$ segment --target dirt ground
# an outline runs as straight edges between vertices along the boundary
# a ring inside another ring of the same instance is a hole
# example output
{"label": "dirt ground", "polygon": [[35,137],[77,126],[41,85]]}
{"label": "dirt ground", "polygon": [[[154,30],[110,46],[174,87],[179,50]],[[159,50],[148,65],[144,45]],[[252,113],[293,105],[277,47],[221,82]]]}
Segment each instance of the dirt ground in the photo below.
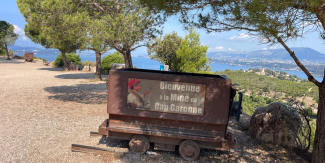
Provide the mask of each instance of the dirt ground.
{"label": "dirt ground", "polygon": [[[106,105],[107,89],[104,81],[98,81],[94,80],[94,73],[76,72],[77,71],[65,72],[58,68],[53,68],[42,64],[42,62],[25,62],[19,59],[5,60],[5,56],[0,58],[0,162],[124,162],[184,162],[177,151],[175,152],[153,151],[151,146],[150,151],[155,152],[155,155],[145,155],[123,154],[118,152],[105,154],[104,155],[74,152],[71,152],[71,144],[79,144],[104,148],[113,149],[116,151],[128,151],[128,141],[118,140],[101,137],[102,138],[88,136],[90,131],[97,131],[98,127],[108,116],[106,112]],[[238,142],[238,151],[222,151],[201,149],[201,153],[199,159],[191,162],[290,162],[294,163],[299,162],[310,162],[309,157],[296,154],[294,150],[270,144],[261,143],[251,138],[246,129],[250,117],[247,115],[242,115],[240,123],[236,122],[234,118],[230,119],[228,130],[234,133]]]}

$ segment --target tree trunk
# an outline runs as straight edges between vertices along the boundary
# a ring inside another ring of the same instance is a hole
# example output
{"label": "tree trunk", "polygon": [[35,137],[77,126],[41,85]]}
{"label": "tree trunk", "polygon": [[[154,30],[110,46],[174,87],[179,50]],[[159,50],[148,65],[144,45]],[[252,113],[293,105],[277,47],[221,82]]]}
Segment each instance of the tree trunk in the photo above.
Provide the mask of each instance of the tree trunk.
{"label": "tree trunk", "polygon": [[315,163],[325,163],[325,73],[324,76],[323,80],[321,83],[316,80],[305,67],[298,59],[293,51],[291,51],[289,47],[284,43],[282,39],[275,34],[273,36],[277,39],[279,43],[281,43],[283,47],[287,50],[296,63],[307,76],[309,81],[315,84],[319,89],[319,100],[317,117],[316,122],[316,128],[312,158],[312,162]]}
{"label": "tree trunk", "polygon": [[62,57],[64,65],[64,71],[69,71],[66,59],[65,52],[60,52],[62,53]]}
{"label": "tree trunk", "polygon": [[316,130],[314,144],[312,156],[312,162],[315,163],[325,163],[325,75],[320,87],[319,88],[319,99],[317,116],[316,125]]}
{"label": "tree trunk", "polygon": [[5,48],[7,56],[7,59],[5,60],[10,60],[8,49],[6,42],[5,44]]}
{"label": "tree trunk", "polygon": [[96,71],[95,78],[101,80],[102,80],[101,75],[101,53],[98,51],[96,51]]}
{"label": "tree trunk", "polygon": [[123,53],[123,54],[125,62],[125,68],[133,68],[132,60],[130,51],[129,50]]}

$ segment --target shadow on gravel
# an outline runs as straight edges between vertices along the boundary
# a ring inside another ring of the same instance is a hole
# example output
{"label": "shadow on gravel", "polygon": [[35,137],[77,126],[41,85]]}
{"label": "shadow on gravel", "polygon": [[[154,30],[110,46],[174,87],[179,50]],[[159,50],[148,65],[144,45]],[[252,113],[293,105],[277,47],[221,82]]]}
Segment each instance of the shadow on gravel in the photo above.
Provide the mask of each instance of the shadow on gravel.
{"label": "shadow on gravel", "polygon": [[95,79],[95,74],[93,73],[79,73],[75,74],[64,74],[55,76],[56,78],[65,79]]}
{"label": "shadow on gravel", "polygon": [[106,104],[107,102],[107,88],[105,83],[100,83],[96,84],[79,84],[72,86],[60,86],[48,87],[44,88],[44,90],[54,95],[48,97],[49,99],[53,99],[62,101],[66,102],[71,101],[87,104]]}
{"label": "shadow on gravel", "polygon": [[22,64],[26,62],[15,61],[14,59],[9,60],[1,59],[0,57],[0,64]]}
{"label": "shadow on gravel", "polygon": [[117,139],[107,138],[104,136],[102,136],[101,139],[100,139],[98,144],[103,144],[107,146],[108,147],[112,147],[127,148],[129,147],[129,140],[123,140]]}
{"label": "shadow on gravel", "polygon": [[52,67],[48,68],[38,68],[38,70],[42,70],[53,71],[62,71],[65,69],[61,68]]}

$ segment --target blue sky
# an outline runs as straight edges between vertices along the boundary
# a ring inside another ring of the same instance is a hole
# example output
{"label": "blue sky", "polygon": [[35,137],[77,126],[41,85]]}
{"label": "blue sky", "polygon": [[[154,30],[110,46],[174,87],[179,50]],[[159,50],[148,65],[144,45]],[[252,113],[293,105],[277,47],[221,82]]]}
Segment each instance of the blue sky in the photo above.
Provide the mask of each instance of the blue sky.
{"label": "blue sky", "polygon": [[[209,46],[208,52],[227,51],[244,51],[265,50],[269,46],[266,44],[261,44],[258,40],[253,38],[245,33],[245,31],[234,31],[218,33],[212,33],[208,34],[202,29],[195,29],[200,35],[201,43]],[[27,37],[24,34],[24,27],[26,23],[18,8],[15,0],[0,0],[2,7],[0,11],[0,20],[4,20],[14,25],[16,34],[17,32],[20,36],[16,42],[15,46],[30,47],[34,47],[43,48],[42,46],[34,43]],[[308,47],[313,49],[319,52],[324,54],[325,50],[324,41],[319,38],[319,34],[316,32],[311,32],[304,35],[304,39],[299,39],[294,42],[287,42],[289,47]],[[163,35],[164,35],[173,31],[176,31],[179,36],[185,37],[186,33],[183,29],[181,24],[178,22],[177,17],[170,17],[164,26]],[[132,52],[132,55],[147,55],[146,47],[142,47]],[[279,44],[269,48],[281,48],[283,47]]]}

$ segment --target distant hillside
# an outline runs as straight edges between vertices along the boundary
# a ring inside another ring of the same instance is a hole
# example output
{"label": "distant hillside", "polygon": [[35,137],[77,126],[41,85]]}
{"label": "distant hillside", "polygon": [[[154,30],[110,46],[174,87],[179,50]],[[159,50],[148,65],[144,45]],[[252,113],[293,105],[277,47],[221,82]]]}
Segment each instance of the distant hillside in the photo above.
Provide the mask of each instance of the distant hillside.
{"label": "distant hillside", "polygon": [[[274,49],[270,50],[262,50],[246,52],[243,51],[239,52],[233,52],[229,51],[225,52],[214,52],[208,53],[208,56],[212,58],[225,59],[229,59],[233,60],[240,59],[246,59],[258,61],[273,60],[279,60],[286,61],[288,60],[293,61],[293,60],[289,54],[285,49]],[[325,54],[323,54],[310,48],[304,47],[294,47],[290,50],[294,51],[298,59],[302,61],[321,62],[325,62]]]}

